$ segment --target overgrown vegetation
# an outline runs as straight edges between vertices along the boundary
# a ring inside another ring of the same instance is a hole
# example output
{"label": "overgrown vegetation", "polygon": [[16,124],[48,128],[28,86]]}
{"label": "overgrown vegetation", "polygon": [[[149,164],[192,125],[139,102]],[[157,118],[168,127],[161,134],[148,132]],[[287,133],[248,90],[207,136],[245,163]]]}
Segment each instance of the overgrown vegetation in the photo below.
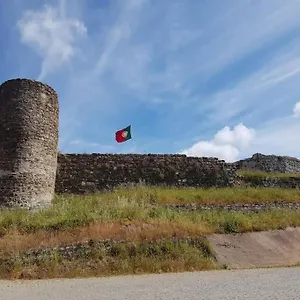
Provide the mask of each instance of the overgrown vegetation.
{"label": "overgrown vegetation", "polygon": [[68,258],[54,250],[42,255],[32,254],[28,255],[22,254],[12,257],[7,257],[0,262],[0,276],[3,278],[32,279],[51,278],[68,277],[103,276],[108,275],[131,274],[154,273],[189,271],[198,271],[218,268],[211,251],[207,246],[205,240],[199,239],[195,244],[188,241],[161,241],[154,243],[140,243],[115,244],[110,247],[105,247],[99,248],[92,246],[84,250],[74,251],[72,256]]}
{"label": "overgrown vegetation", "polygon": [[[272,209],[256,212],[231,212],[224,210],[187,210],[173,209],[163,204],[185,203],[208,204],[256,203],[277,201],[300,202],[300,193],[296,190],[269,188],[230,188],[226,189],[168,188],[130,187],[89,196],[80,196],[68,195],[56,197],[52,208],[38,212],[31,212],[20,210],[0,211],[0,261],[0,277],[37,277],[78,276],[82,276],[152,272],[180,271],[208,269],[214,267],[210,259],[203,257],[203,248],[185,244],[172,246],[167,256],[161,252],[154,256],[147,256],[143,251],[138,250],[136,256],[130,256],[127,248],[123,254],[113,258],[105,252],[100,260],[95,260],[90,258],[88,263],[80,257],[71,262],[56,256],[56,260],[48,259],[39,263],[35,262],[28,265],[24,264],[21,253],[34,249],[86,242],[91,239],[96,240],[107,239],[129,243],[133,243],[137,248],[151,241],[155,242],[160,239],[181,238],[197,238],[202,235],[214,233],[231,233],[268,230],[283,229],[289,226],[300,226],[300,210],[286,209]],[[15,257],[8,262],[3,255],[4,251]]]}
{"label": "overgrown vegetation", "polygon": [[[41,234],[40,238],[44,235],[49,240],[55,236],[61,235],[61,239],[69,242],[73,236],[77,238],[79,233],[78,228],[82,229],[82,235],[103,238],[124,238],[138,240],[152,239],[158,237],[183,236],[193,236],[215,232],[219,233],[242,232],[284,228],[288,226],[300,226],[300,211],[289,209],[275,209],[251,213],[231,212],[224,210],[200,210],[194,211],[176,210],[161,204],[166,203],[234,203],[269,202],[275,200],[300,202],[300,193],[295,190],[273,189],[256,189],[252,188],[242,189],[174,189],[152,188],[139,187],[123,189],[91,196],[57,196],[51,209],[34,213],[22,210],[1,211],[0,216],[0,233],[3,242],[5,236],[14,235],[33,235]],[[64,232],[68,232],[69,240],[66,236]],[[21,241],[20,236],[16,240]]]}
{"label": "overgrown vegetation", "polygon": [[128,198],[129,197],[141,198],[154,203],[175,204],[193,203],[196,204],[222,204],[245,203],[268,203],[276,201],[296,202],[300,202],[300,192],[296,189],[268,188],[257,187],[259,188],[237,188],[239,187],[231,188],[210,188],[206,189],[200,188],[176,188],[142,187],[136,188],[125,188],[116,190],[114,194],[108,193],[103,196],[110,198],[115,198],[115,195]]}
{"label": "overgrown vegetation", "polygon": [[255,171],[241,170],[237,172],[238,174],[239,175],[247,178],[251,178],[255,177],[256,178],[292,178],[292,177],[296,178],[300,178],[300,173],[294,173],[296,174],[290,173],[271,173],[260,171]]}
{"label": "overgrown vegetation", "polygon": [[[0,249],[5,249],[11,251],[18,251],[23,249],[44,247],[85,241],[91,239],[111,239],[131,241],[155,240],[159,238],[182,237],[196,237],[204,234],[217,233],[231,233],[255,231],[283,229],[289,226],[295,227],[300,225],[300,211],[290,210],[273,210],[255,213],[236,213],[211,211],[209,212],[178,212],[168,209],[152,213],[149,211],[145,213],[144,218],[134,218],[130,219],[124,214],[122,218],[104,221],[97,220],[91,221],[90,225],[84,225],[73,227],[75,223],[70,223],[68,219],[65,219],[65,223],[60,220],[52,220],[52,224],[46,224],[46,219],[43,226],[35,223],[34,215],[31,216],[25,228],[12,226],[5,229],[5,233],[0,240]],[[71,224],[69,228],[66,227],[66,223]]]}

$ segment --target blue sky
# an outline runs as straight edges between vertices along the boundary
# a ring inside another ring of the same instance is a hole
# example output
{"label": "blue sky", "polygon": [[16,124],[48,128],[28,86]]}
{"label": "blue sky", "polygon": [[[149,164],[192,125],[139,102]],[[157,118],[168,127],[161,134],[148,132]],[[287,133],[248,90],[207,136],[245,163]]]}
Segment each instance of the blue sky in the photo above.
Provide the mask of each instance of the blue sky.
{"label": "blue sky", "polygon": [[[114,0],[1,0],[0,5],[0,81],[18,77],[40,80],[52,86],[59,93],[60,115],[60,150],[64,152],[135,153],[184,153],[195,156],[213,156],[232,161],[249,156],[256,152],[300,157],[300,17],[300,1],[264,0]],[[117,144],[114,139],[115,131],[131,124],[133,139],[123,144]]]}

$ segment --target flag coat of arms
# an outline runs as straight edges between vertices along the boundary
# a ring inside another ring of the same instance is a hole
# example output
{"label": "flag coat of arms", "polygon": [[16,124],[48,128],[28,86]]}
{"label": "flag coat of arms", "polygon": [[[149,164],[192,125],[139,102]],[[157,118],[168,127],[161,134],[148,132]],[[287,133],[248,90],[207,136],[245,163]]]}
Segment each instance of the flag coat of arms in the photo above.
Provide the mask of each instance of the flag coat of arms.
{"label": "flag coat of arms", "polygon": [[118,143],[121,143],[126,141],[132,138],[131,133],[131,125],[127,126],[127,127],[117,131],[115,134],[115,138]]}

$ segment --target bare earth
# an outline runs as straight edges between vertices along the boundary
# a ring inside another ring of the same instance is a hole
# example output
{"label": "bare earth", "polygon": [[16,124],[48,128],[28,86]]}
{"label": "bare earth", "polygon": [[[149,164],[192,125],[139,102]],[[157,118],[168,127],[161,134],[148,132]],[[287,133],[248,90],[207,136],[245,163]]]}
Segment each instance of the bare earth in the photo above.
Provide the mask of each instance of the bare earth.
{"label": "bare earth", "polygon": [[263,269],[203,272],[171,274],[139,276],[129,276],[123,277],[62,280],[55,280],[19,282],[0,281],[0,300],[16,300],[20,299],[41,300],[86,300],[96,300],[100,299],[111,300],[151,300],[155,299],[160,300],[184,299],[195,300],[266,300],[298,300],[300,293],[300,268],[284,268],[280,269]]}
{"label": "bare earth", "polygon": [[220,264],[225,264],[231,268],[237,269],[242,268],[288,266],[295,265],[300,263],[300,228],[289,228],[285,230],[247,233],[231,235],[215,234],[207,237],[209,240],[215,251],[217,259]]}

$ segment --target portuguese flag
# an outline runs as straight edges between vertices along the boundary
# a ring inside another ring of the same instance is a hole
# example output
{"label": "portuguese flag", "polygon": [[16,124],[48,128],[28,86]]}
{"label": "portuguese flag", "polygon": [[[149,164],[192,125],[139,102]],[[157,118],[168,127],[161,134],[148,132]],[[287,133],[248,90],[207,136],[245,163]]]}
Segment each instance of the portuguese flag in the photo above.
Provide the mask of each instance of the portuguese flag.
{"label": "portuguese flag", "polygon": [[115,138],[118,143],[121,143],[126,141],[130,139],[131,139],[131,125],[129,125],[129,126],[120,130],[115,133]]}

